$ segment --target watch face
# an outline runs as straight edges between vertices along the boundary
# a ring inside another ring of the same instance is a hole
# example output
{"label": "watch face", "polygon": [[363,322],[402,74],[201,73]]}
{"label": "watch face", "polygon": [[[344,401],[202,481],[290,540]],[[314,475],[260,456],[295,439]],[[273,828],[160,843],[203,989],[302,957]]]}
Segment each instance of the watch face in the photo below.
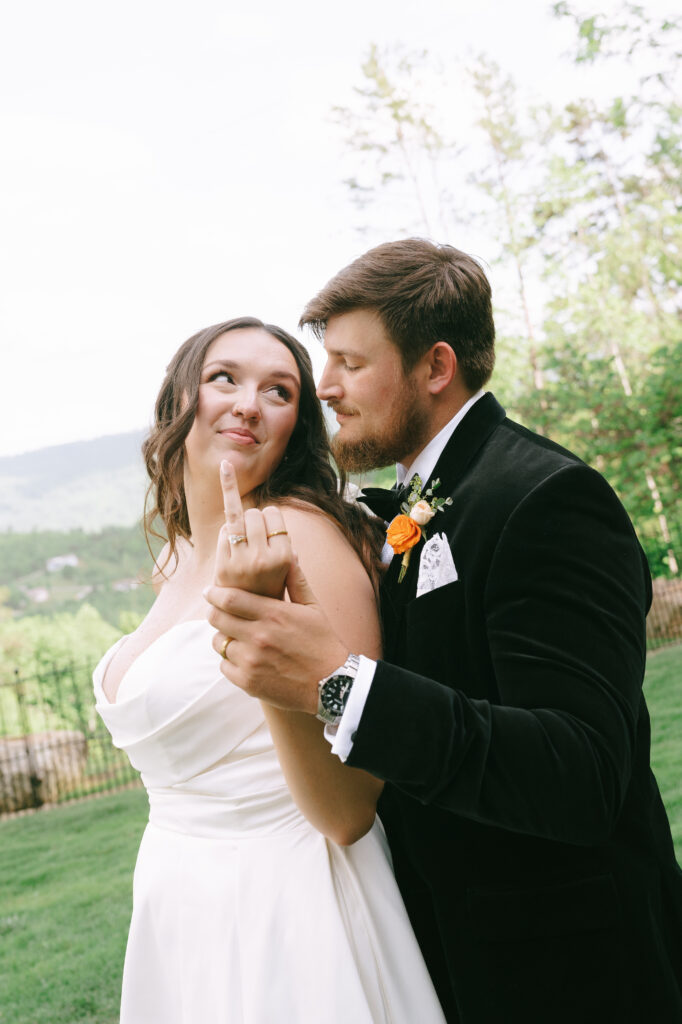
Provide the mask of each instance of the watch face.
{"label": "watch face", "polygon": [[321,691],[320,697],[322,705],[327,712],[336,716],[340,716],[343,712],[345,707],[347,696],[349,692],[353,681],[353,677],[346,675],[334,675],[327,680]]}

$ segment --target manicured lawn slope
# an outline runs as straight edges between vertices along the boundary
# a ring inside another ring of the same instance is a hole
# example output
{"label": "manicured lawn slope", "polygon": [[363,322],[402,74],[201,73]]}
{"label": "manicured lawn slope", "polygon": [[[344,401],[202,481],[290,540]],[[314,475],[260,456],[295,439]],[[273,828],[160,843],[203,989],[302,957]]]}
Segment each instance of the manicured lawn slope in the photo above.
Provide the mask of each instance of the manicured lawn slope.
{"label": "manicured lawn slope", "polygon": [[147,797],[142,790],[129,791],[19,818],[0,824],[0,1021],[7,1024],[113,1024],[117,1023],[121,972],[131,905],[131,879],[137,849],[147,814]]}
{"label": "manicured lawn slope", "polygon": [[678,860],[682,865],[682,644],[657,651],[649,656],[644,690],[652,721],[652,765],[669,815]]}

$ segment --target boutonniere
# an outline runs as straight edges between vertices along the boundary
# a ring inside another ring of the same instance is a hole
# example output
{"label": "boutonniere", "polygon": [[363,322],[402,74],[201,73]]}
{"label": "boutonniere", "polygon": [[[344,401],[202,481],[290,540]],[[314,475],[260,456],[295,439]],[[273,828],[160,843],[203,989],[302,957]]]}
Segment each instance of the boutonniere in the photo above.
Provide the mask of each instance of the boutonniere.
{"label": "boutonniere", "polygon": [[403,555],[397,583],[402,581],[407,570],[412,550],[426,534],[425,528],[438,511],[443,511],[444,506],[452,504],[452,497],[442,498],[433,497],[434,492],[440,485],[440,479],[434,480],[422,494],[422,479],[415,473],[410,482],[410,490],[406,501],[401,504],[404,514],[400,514],[393,519],[387,528],[387,542],[393,549],[394,553]]}

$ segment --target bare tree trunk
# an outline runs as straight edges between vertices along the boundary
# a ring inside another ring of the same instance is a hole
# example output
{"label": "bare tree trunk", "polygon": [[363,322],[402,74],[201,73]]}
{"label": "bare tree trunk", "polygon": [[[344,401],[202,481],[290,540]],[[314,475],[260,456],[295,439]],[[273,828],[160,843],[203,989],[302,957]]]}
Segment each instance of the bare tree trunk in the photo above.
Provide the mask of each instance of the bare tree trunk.
{"label": "bare tree trunk", "polygon": [[655,480],[649,470],[646,470],[646,477],[648,486],[653,500],[654,510],[657,515],[661,533],[665,542],[668,546],[667,554],[669,567],[672,574],[676,576],[679,572],[679,568],[673,547],[667,519]]}
{"label": "bare tree trunk", "polygon": [[[656,481],[651,471],[647,468],[645,475],[647,486],[651,495],[654,511],[657,516],[660,530],[664,541],[668,546],[667,554],[670,571],[674,576],[680,572],[677,560],[672,544],[672,540],[667,519]],[[631,397],[633,393],[626,367],[617,341],[613,338],[610,343],[611,352],[621,385],[626,396]]]}

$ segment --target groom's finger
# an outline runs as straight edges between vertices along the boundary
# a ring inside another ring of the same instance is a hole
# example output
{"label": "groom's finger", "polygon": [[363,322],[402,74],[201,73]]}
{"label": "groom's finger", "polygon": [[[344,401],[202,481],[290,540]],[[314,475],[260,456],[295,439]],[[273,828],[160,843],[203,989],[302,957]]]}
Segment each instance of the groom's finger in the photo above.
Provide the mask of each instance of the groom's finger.
{"label": "groom's finger", "polygon": [[220,669],[223,675],[232,683],[244,689],[246,688],[246,682],[239,667],[239,653],[238,649],[239,643],[235,638],[225,636],[217,632],[212,639],[212,648],[221,656]]}
{"label": "groom's finger", "polygon": [[233,466],[227,460],[223,460],[221,464],[220,473],[226,525],[228,533],[234,537],[241,537],[245,535],[244,515],[235,472]]}
{"label": "groom's finger", "polygon": [[233,635],[229,629],[223,629],[221,623],[231,620],[241,620],[256,621],[266,619],[271,612],[281,608],[281,601],[277,598],[272,598],[250,593],[246,591],[233,588],[216,586],[209,586],[203,592],[203,596],[212,607],[209,611],[208,620],[213,625],[227,635]]}
{"label": "groom's finger", "polygon": [[214,650],[221,655],[224,660],[234,662],[235,655],[238,642],[235,637],[225,635],[220,632],[216,632],[213,636],[211,643]]}
{"label": "groom's finger", "polygon": [[[249,620],[237,617],[216,608],[211,608],[207,617],[209,622],[217,630],[212,639],[212,646],[222,654],[223,649],[218,642],[222,638],[223,643],[228,636],[234,642],[249,643],[255,623]],[[232,641],[229,646],[233,646]]]}

